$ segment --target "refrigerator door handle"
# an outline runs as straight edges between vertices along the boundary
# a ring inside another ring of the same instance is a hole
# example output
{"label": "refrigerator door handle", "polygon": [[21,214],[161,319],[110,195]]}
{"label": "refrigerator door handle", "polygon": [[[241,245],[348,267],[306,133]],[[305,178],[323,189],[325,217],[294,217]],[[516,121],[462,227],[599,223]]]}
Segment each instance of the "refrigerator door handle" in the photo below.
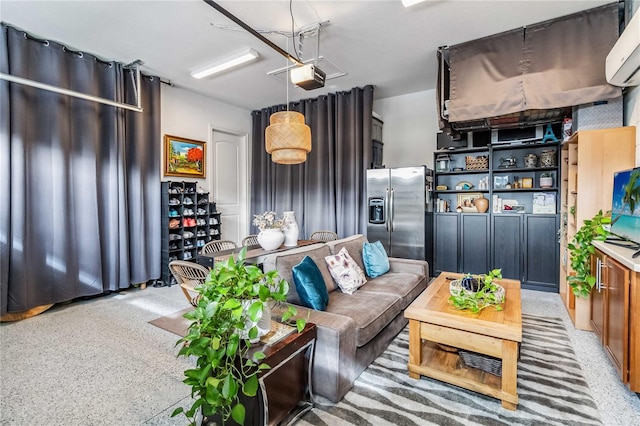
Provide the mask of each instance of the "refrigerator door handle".
{"label": "refrigerator door handle", "polygon": [[386,216],[385,225],[387,233],[388,232],[390,231],[389,226],[390,221],[389,210],[389,189],[387,188],[385,189],[384,208]]}
{"label": "refrigerator door handle", "polygon": [[394,230],[394,191],[392,187],[391,191],[390,202],[390,213],[388,217],[389,217],[390,227],[390,231],[393,232]]}

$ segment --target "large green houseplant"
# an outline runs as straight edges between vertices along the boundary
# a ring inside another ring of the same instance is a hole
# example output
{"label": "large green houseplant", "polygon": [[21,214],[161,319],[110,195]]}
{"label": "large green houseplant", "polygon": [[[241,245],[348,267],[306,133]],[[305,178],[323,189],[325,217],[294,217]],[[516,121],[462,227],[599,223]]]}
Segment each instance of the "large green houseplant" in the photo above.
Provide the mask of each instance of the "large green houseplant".
{"label": "large green houseplant", "polygon": [[[186,336],[177,341],[177,345],[182,345],[178,356],[195,357],[196,366],[186,370],[184,383],[191,387],[191,394],[194,400],[190,408],[179,407],[172,413],[172,417],[183,413],[193,426],[200,409],[204,417],[218,415],[223,423],[232,418],[237,424],[245,424],[245,408],[239,398],[242,393],[250,397],[256,396],[259,384],[257,375],[269,366],[261,362],[265,354],[257,351],[250,360],[246,356],[251,344],[258,336],[257,322],[268,309],[268,303],[285,303],[289,284],[279,277],[276,271],[264,272],[255,265],[245,265],[246,246],[240,253],[237,261],[231,256],[227,262],[216,263],[205,283],[195,289],[200,295],[197,307],[183,316],[191,322]],[[282,321],[289,321],[296,313],[294,306],[288,305],[283,311]],[[299,333],[305,326],[305,319],[297,319],[296,323]]]}
{"label": "large green houseplant", "polygon": [[592,274],[591,267],[591,256],[596,252],[592,241],[604,241],[610,233],[604,226],[611,224],[611,217],[607,216],[600,210],[592,219],[584,220],[583,226],[579,228],[572,240],[567,246],[570,255],[571,267],[575,274],[567,277],[567,281],[573,292],[576,296],[583,297],[588,297],[596,281],[596,277]]}

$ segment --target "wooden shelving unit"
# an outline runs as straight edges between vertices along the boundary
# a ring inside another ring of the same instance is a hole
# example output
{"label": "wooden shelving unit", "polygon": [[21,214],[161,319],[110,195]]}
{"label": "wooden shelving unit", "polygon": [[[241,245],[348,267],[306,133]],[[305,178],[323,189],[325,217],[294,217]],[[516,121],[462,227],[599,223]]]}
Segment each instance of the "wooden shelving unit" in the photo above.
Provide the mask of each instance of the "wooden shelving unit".
{"label": "wooden shelving unit", "polygon": [[[614,172],[632,168],[634,164],[635,154],[635,126],[581,131],[576,133],[562,146],[561,159],[561,213],[560,270],[559,284],[561,297],[576,328],[590,331],[591,299],[576,298],[567,283],[567,277],[573,274],[567,246],[585,219],[590,219],[601,210],[605,212],[611,209]],[[575,214],[570,211],[574,208]]]}

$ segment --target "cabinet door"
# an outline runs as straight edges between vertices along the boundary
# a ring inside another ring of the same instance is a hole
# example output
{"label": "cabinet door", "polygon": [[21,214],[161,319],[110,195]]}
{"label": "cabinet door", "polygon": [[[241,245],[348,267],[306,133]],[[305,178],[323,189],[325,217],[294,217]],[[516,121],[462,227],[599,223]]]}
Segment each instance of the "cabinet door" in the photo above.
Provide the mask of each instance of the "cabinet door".
{"label": "cabinet door", "polygon": [[501,268],[503,278],[522,280],[522,243],[523,239],[522,222],[522,216],[518,214],[493,215],[492,235],[493,257],[491,268]]}
{"label": "cabinet door", "polygon": [[525,222],[524,226],[525,238],[524,263],[524,277],[523,288],[543,291],[558,292],[559,285],[558,282],[558,238],[557,231],[559,227],[557,215],[525,214]]}
{"label": "cabinet door", "polygon": [[489,247],[489,215],[486,214],[470,213],[468,214],[461,214],[461,228],[460,243],[461,259],[459,272],[478,274],[488,273],[490,252]]}
{"label": "cabinet door", "polygon": [[592,289],[590,298],[591,300],[591,325],[594,332],[599,338],[602,344],[604,342],[604,334],[606,311],[606,290],[602,284],[607,282],[607,269],[605,263],[606,256],[597,250],[591,260],[591,269],[596,277],[596,286]]}
{"label": "cabinet door", "polygon": [[458,219],[459,215],[448,213],[441,214],[435,213],[434,228],[435,239],[434,248],[434,276],[437,276],[441,271],[458,272]]}
{"label": "cabinet door", "polygon": [[606,314],[604,340],[604,346],[616,369],[623,382],[627,383],[628,359],[628,352],[629,332],[628,328],[629,302],[629,269],[609,257],[606,257],[607,281],[602,284],[606,287],[607,294],[605,299],[607,303]]}

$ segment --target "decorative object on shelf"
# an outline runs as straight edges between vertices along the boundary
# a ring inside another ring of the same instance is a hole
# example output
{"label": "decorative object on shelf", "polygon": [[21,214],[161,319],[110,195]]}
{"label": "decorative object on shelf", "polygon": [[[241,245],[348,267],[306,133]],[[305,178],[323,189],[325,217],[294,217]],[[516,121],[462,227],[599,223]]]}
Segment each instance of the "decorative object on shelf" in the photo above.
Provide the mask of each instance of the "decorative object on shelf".
{"label": "decorative object on shelf", "polygon": [[541,141],[541,143],[552,142],[556,142],[560,141],[558,139],[553,132],[551,124],[547,124],[546,128],[545,133]]}
{"label": "decorative object on shelf", "polygon": [[516,158],[512,156],[507,156],[509,157],[504,157],[500,159],[501,163],[498,168],[516,168],[517,166],[517,160]]}
{"label": "decorative object on shelf", "polygon": [[456,212],[461,213],[463,212],[463,210],[461,206],[457,206],[456,211]]}
{"label": "decorative object on shelf", "polygon": [[556,198],[555,193],[550,192],[548,193],[533,193],[533,206],[532,213],[537,214],[556,214]]}
{"label": "decorative object on shelf", "polygon": [[480,193],[459,193],[457,199],[457,205],[462,208],[463,212],[478,212],[475,202],[479,198],[484,196]]}
{"label": "decorative object on shelf", "polygon": [[592,219],[584,220],[584,225],[578,229],[572,240],[567,246],[570,257],[571,267],[575,274],[566,277],[568,283],[572,290],[574,295],[580,297],[588,297],[596,282],[596,277],[592,275],[591,266],[591,256],[595,251],[593,245],[593,241],[604,241],[607,237],[609,233],[604,226],[611,224],[611,217],[603,215],[602,209]]}
{"label": "decorative object on shelf", "polygon": [[451,160],[449,155],[447,154],[438,154],[436,158],[436,171],[441,172],[448,172],[450,169],[450,162]]}
{"label": "decorative object on shelf", "polygon": [[476,157],[470,156],[466,156],[465,158],[466,170],[481,170],[488,169],[489,163],[488,156],[480,156]]}
{"label": "decorative object on shelf", "polygon": [[537,160],[538,158],[536,154],[532,153],[529,153],[524,156],[524,167],[527,168],[533,168],[537,167]]}
{"label": "decorative object on shelf", "polygon": [[489,205],[489,200],[487,199],[482,195],[476,199],[475,200],[475,206],[478,212],[482,213],[486,213],[488,211]]}
{"label": "decorative object on shelf", "polygon": [[554,149],[552,150],[543,150],[540,157],[540,166],[543,167],[556,167],[556,150]]}
{"label": "decorative object on shelf", "polygon": [[299,228],[295,216],[294,211],[285,211],[283,214],[283,219],[284,223],[283,228],[285,238],[284,241],[284,245],[288,247],[296,246],[298,241],[299,233]]}
{"label": "decorative object on shelf", "polygon": [[164,135],[164,152],[165,176],[179,176],[195,178],[205,178],[205,169],[206,159],[205,142],[168,135]]}
{"label": "decorative object on shelf", "polygon": [[572,119],[570,118],[564,118],[562,126],[563,132],[562,130],[563,136],[563,142],[564,142],[568,141],[572,134]]}
{"label": "decorative object on shelf", "polygon": [[547,172],[540,174],[540,187],[543,188],[551,188],[553,185],[553,178],[552,173]]}
{"label": "decorative object on shelf", "polygon": [[[192,405],[187,411],[182,406],[173,411],[172,417],[182,413],[194,424],[196,416],[200,413],[206,417],[215,414],[219,415],[225,424],[232,418],[236,423],[245,424],[245,407],[239,398],[241,394],[255,398],[259,387],[258,375],[266,368],[260,364],[265,355],[259,351],[250,359],[246,358],[251,345],[251,340],[260,336],[257,324],[265,314],[269,302],[284,303],[289,289],[288,283],[279,277],[276,271],[262,272],[258,266],[244,264],[247,248],[243,247],[236,261],[232,256],[227,262],[217,262],[203,285],[197,286],[195,290],[200,294],[197,308],[183,315],[190,323],[187,335],[175,343],[181,348],[178,355],[187,358],[194,357],[195,366],[191,365],[184,371],[186,384],[191,387]],[[287,304],[282,317],[285,323],[297,313],[293,306]],[[307,322],[303,319],[297,319],[296,324],[298,332],[302,332]],[[248,309],[243,309],[243,305],[248,305]],[[251,328],[246,331],[247,325]]]}
{"label": "decorative object on shelf", "polygon": [[282,111],[274,113],[270,116],[270,124],[265,130],[265,149],[267,153],[271,154],[271,158],[274,163],[283,164],[299,164],[305,162],[307,157],[307,153],[311,151],[311,131],[309,126],[305,124],[305,117],[301,113],[293,111]]}
{"label": "decorative object on shelf", "polygon": [[509,176],[507,175],[502,175],[498,176],[494,176],[494,189],[504,189],[506,188],[509,181]]}
{"label": "decorative object on shelf", "polygon": [[436,190],[440,191],[442,190],[446,190],[448,189],[447,185],[437,185],[436,188]]}
{"label": "decorative object on shelf", "polygon": [[457,183],[456,182],[455,189],[458,190],[469,190],[473,188],[474,186],[474,185],[467,181],[462,181]]}
{"label": "decorative object on shelf", "polygon": [[489,188],[489,178],[488,176],[480,179],[479,180],[478,185],[478,189],[484,190],[488,190]]}
{"label": "decorative object on shelf", "polygon": [[450,293],[449,302],[455,307],[462,310],[467,309],[474,313],[478,313],[483,309],[490,306],[494,306],[497,311],[502,311],[505,298],[505,289],[494,281],[502,278],[501,269],[494,269],[485,275],[474,275],[468,274],[462,278],[454,280],[450,282]]}
{"label": "decorative object on shelf", "polygon": [[529,177],[525,177],[523,178],[522,179],[522,188],[532,188],[533,186],[533,179]]}

